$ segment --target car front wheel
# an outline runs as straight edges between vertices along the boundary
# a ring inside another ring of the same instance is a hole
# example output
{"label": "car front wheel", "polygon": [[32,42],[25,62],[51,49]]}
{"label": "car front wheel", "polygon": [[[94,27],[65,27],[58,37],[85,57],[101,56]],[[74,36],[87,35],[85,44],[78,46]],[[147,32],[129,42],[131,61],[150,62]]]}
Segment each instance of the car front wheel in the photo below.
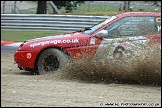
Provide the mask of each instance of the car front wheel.
{"label": "car front wheel", "polygon": [[47,74],[45,73],[52,72],[56,71],[61,68],[68,63],[68,62],[70,58],[71,57],[62,51],[62,50],[54,48],[49,48],[51,49],[47,49],[43,51],[40,55],[38,59],[38,70],[40,75]]}

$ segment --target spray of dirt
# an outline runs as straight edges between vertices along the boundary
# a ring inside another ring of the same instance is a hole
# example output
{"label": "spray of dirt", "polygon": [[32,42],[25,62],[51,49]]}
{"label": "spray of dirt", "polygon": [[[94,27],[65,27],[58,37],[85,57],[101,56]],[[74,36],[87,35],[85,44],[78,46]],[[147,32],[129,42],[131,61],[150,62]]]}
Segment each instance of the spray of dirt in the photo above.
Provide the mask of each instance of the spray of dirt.
{"label": "spray of dirt", "polygon": [[148,84],[161,85],[161,50],[159,50],[159,46],[150,46],[152,47],[148,47],[143,50],[137,51],[133,56],[133,57],[121,60],[112,60],[102,59],[97,61],[93,59],[88,60],[76,61],[67,65],[68,66],[64,68],[55,74],[56,75],[57,73],[57,77],[68,80],[74,80],[84,82],[103,83],[119,83],[138,84]]}

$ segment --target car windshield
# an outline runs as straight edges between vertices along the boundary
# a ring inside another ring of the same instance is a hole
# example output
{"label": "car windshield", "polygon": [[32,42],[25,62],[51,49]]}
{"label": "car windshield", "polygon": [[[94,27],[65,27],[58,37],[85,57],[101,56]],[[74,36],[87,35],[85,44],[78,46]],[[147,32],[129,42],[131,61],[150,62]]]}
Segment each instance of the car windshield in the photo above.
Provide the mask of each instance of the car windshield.
{"label": "car windshield", "polygon": [[109,22],[115,19],[116,18],[118,17],[115,16],[113,16],[109,18],[98,24],[91,27],[83,32],[85,34],[91,35],[93,33],[101,27],[108,23]]}

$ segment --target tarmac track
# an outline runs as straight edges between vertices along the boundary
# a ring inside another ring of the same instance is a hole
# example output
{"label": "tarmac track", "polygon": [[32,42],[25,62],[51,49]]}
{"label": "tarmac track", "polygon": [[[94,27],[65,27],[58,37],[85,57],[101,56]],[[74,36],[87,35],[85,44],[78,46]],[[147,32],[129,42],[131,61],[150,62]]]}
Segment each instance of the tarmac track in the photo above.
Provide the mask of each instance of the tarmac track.
{"label": "tarmac track", "polygon": [[14,54],[15,52],[18,48],[18,47],[5,46],[1,46],[1,54]]}

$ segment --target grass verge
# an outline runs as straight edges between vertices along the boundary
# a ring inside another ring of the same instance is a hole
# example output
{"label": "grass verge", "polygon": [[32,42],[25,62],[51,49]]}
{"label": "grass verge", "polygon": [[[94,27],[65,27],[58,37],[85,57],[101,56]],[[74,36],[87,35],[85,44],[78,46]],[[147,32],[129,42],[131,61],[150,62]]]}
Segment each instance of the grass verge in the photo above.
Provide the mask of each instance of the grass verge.
{"label": "grass verge", "polygon": [[49,31],[33,31],[19,30],[1,30],[1,41],[11,41],[18,42],[22,42],[26,40],[40,37],[52,35],[63,34],[66,32]]}

